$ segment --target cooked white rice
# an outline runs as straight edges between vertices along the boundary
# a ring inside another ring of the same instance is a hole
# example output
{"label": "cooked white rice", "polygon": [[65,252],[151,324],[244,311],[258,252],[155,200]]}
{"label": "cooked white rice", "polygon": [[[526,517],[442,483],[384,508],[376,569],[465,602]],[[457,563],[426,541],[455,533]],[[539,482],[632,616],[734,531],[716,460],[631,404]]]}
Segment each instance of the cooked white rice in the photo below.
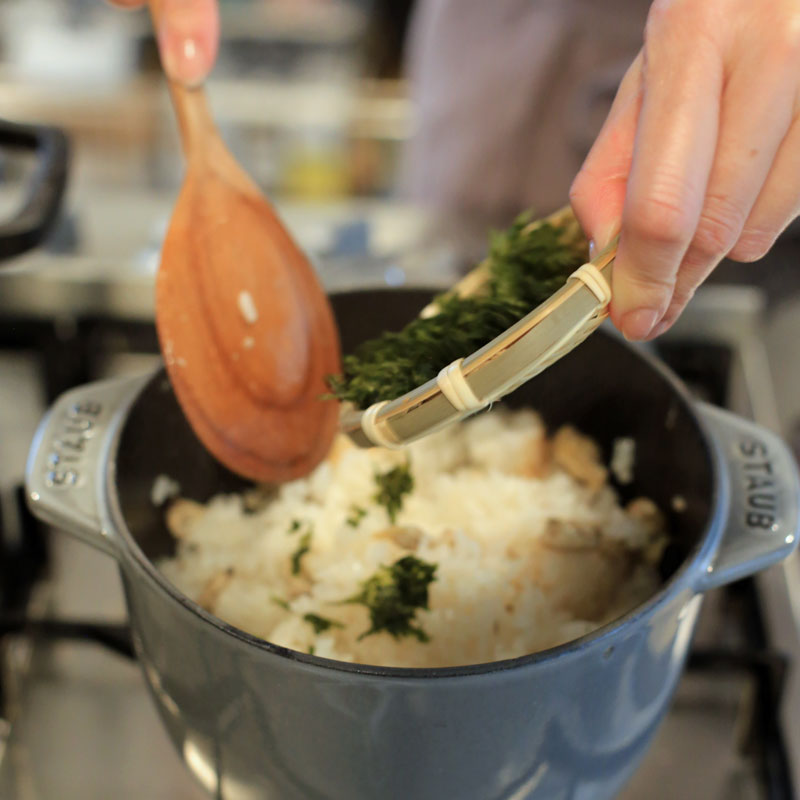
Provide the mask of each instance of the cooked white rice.
{"label": "cooked white rice", "polygon": [[[638,499],[622,509],[593,443],[568,427],[549,439],[538,416],[530,411],[509,412],[497,409],[414,444],[405,452],[359,449],[339,438],[328,460],[307,477],[281,486],[275,497],[254,513],[245,513],[243,495],[218,496],[204,506],[180,499],[170,508],[168,522],[178,541],[176,556],[159,564],[167,579],[219,618],[276,644],[338,660],[378,665],[421,667],[473,664],[519,656],[572,640],[621,615],[652,595],[660,583],[655,567],[666,540],[662,517],[650,500]],[[371,625],[366,607],[340,603],[358,592],[363,581],[409,553],[439,567],[430,588],[429,609],[417,611],[416,622],[431,637],[428,643],[381,633],[358,639]],[[393,526],[385,508],[375,503],[375,475],[409,458],[415,484]],[[313,529],[309,552],[300,560],[301,572],[293,576],[290,563],[303,531]],[[317,635],[303,616],[312,613],[343,624]],[[355,504],[367,512],[356,527],[346,523]],[[302,523],[302,531],[290,532],[294,519]]]}

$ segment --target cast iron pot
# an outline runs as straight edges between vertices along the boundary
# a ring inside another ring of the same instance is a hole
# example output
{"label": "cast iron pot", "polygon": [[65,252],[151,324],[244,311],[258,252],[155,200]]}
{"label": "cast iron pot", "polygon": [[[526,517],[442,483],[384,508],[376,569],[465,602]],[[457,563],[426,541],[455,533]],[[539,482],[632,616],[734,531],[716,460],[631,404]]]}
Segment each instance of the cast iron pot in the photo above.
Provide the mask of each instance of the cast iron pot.
{"label": "cast iron pot", "polygon": [[[795,547],[798,524],[798,475],[786,446],[772,433],[726,412],[690,401],[673,375],[614,336],[600,332],[509,399],[510,404],[536,407],[552,427],[570,421],[600,441],[607,455],[616,436],[633,436],[637,446],[634,486],[620,488],[624,497],[645,494],[669,512],[673,539],[662,564],[665,585],[651,600],[612,624],[564,646],[508,661],[447,669],[392,669],[335,662],[278,647],[222,622],[179,593],[158,573],[153,560],[172,551],[172,540],[149,496],[155,477],[163,473],[179,481],[184,495],[201,500],[242,484],[207,455],[186,424],[163,372],[150,377],[94,383],[61,396],[38,429],[28,464],[27,491],[34,513],[111,554],[120,564],[137,654],[159,712],[186,764],[215,797],[267,800],[506,800],[612,797],[636,768],[666,710],[684,664],[703,592],[777,562]],[[405,290],[344,294],[333,299],[346,349],[386,328],[399,327],[427,303],[427,293]]]}

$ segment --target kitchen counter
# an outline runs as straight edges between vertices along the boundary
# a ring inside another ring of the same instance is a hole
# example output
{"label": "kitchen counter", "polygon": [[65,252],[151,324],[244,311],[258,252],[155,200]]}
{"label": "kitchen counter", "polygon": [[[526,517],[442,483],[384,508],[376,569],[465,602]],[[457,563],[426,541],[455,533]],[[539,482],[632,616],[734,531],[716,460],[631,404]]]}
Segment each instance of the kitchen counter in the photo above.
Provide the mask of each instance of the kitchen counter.
{"label": "kitchen counter", "polygon": [[[108,319],[148,321],[153,319],[153,287],[160,246],[172,205],[172,199],[161,194],[105,193],[81,203],[81,217],[69,223],[78,242],[63,252],[40,249],[6,264],[0,271],[0,316],[38,319],[96,316]],[[387,201],[345,201],[325,204],[283,204],[278,207],[289,229],[310,255],[327,290],[344,290],[360,286],[409,285],[439,287],[451,283],[457,274],[451,251],[430,239],[425,216],[418,209]],[[60,250],[58,231],[52,245]]]}

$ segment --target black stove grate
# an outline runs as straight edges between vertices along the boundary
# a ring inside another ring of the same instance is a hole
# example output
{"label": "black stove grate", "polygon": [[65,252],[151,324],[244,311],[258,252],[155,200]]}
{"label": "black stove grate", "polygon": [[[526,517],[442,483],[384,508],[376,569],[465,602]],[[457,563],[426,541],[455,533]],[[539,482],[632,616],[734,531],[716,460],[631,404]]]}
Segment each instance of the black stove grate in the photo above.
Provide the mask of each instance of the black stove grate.
{"label": "black stove grate", "polygon": [[791,771],[780,722],[781,706],[786,675],[789,665],[785,656],[769,648],[765,636],[759,600],[753,579],[746,579],[723,589],[730,606],[738,607],[737,615],[728,617],[739,626],[744,626],[747,639],[743,642],[726,646],[695,646],[690,654],[686,668],[688,673],[704,673],[719,677],[728,676],[744,677],[749,690],[742,698],[737,740],[740,756],[752,765],[759,778],[764,800],[794,800]]}

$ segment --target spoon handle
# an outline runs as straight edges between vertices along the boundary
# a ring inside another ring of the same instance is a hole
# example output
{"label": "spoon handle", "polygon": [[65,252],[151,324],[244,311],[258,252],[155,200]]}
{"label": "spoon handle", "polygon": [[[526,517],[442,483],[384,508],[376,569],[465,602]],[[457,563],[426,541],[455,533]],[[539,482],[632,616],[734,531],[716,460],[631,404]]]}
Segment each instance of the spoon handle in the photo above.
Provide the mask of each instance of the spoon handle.
{"label": "spoon handle", "polygon": [[[207,101],[206,95],[202,86],[187,86],[173,80],[166,74],[169,91],[178,122],[183,150],[188,160],[203,149],[202,145],[217,133]],[[163,25],[162,0],[149,0],[149,9],[157,35]]]}

